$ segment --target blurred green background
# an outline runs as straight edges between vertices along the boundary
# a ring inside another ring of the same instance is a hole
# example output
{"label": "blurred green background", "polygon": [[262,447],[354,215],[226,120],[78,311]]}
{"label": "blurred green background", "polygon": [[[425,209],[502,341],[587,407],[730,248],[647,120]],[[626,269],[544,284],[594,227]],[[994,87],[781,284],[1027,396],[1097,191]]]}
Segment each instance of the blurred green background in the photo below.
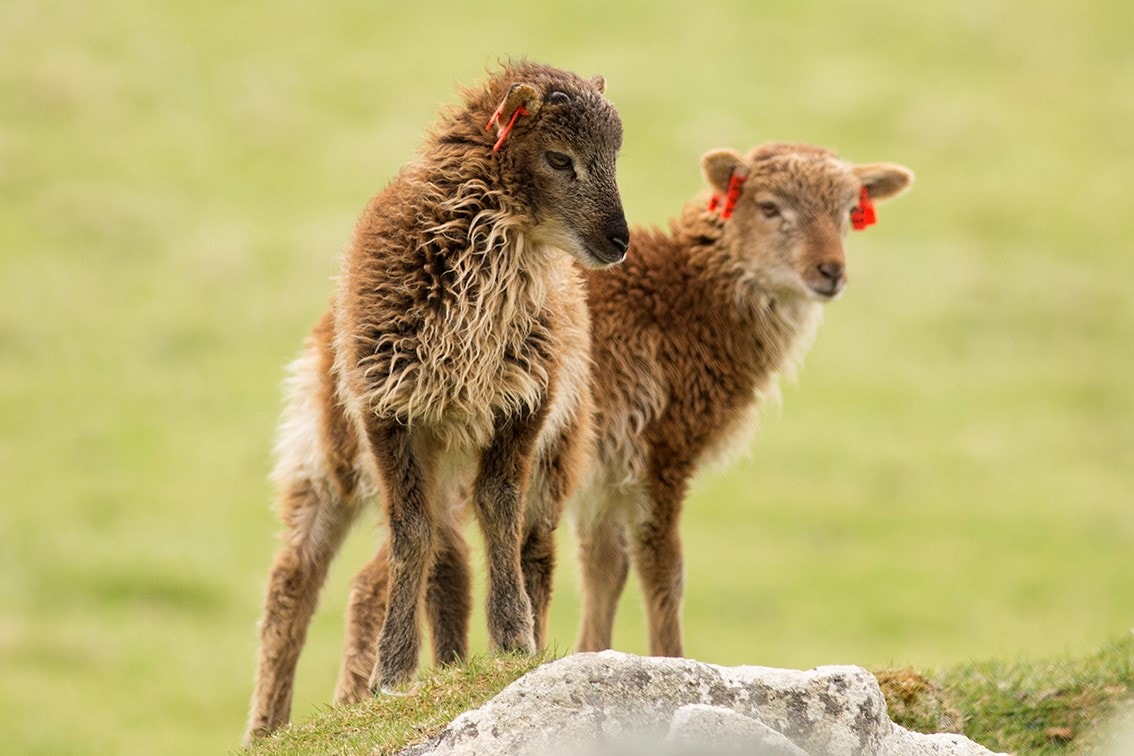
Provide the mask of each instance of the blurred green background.
{"label": "blurred green background", "polygon": [[[267,474],[282,371],[329,298],[339,255],[365,202],[409,159],[437,110],[502,56],[523,55],[605,78],[626,126],[619,180],[631,222],[661,223],[702,188],[697,159],[706,149],[788,138],[835,146],[848,160],[902,162],[919,174],[911,194],[880,209],[880,225],[848,239],[851,288],[828,311],[815,348],[745,460],[705,478],[686,509],[688,654],[707,661],[805,667],[823,663],[939,665],[975,658],[1090,650],[1134,625],[1134,254],[1134,44],[1134,6],[1117,0],[917,3],[877,0],[808,4],[605,2],[416,4],[2,0],[0,10],[0,737],[7,753],[205,753],[236,746],[246,717],[262,588],[275,544]],[[301,664],[294,716],[305,717],[329,700],[337,668],[347,578],[372,552],[375,531],[361,527],[334,567]],[[552,637],[561,651],[572,643],[579,605],[569,533],[564,530]],[[631,585],[615,635],[619,649],[645,650],[639,596]],[[478,614],[474,647],[486,647]]]}

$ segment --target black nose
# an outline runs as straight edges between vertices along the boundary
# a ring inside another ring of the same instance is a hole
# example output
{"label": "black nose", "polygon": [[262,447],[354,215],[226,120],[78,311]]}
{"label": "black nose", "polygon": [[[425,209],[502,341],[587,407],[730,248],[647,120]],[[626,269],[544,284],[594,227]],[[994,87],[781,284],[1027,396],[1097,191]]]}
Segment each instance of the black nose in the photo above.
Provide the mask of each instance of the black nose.
{"label": "black nose", "polygon": [[608,220],[605,227],[605,236],[612,246],[618,250],[621,254],[625,254],[629,245],[629,230],[626,223],[625,218],[621,216]]}
{"label": "black nose", "polygon": [[818,264],[817,268],[820,274],[832,282],[837,282],[842,276],[844,268],[843,263],[832,261],[826,261]]}

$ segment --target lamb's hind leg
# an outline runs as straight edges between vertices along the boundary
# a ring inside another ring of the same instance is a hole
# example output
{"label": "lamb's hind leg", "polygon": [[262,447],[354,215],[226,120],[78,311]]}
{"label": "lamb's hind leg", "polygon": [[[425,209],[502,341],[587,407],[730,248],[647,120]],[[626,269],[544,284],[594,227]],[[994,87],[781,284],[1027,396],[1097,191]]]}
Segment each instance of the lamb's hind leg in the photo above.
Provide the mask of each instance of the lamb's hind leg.
{"label": "lamb's hind leg", "polygon": [[521,566],[525,587],[531,607],[533,624],[533,636],[536,650],[543,650],[547,642],[547,628],[555,560],[554,523],[542,521],[529,528],[522,547]]}
{"label": "lamb's hind leg", "polygon": [[369,681],[375,666],[377,640],[386,614],[389,568],[389,553],[388,542],[383,542],[377,554],[353,579],[348,603],[342,664],[334,695],[334,703],[339,704],[357,703],[369,696]]}
{"label": "lamb's hind leg", "polygon": [[517,651],[532,653],[536,650],[531,602],[525,588],[521,561],[523,510],[537,433],[546,412],[546,405],[543,411],[501,417],[492,443],[484,453],[474,489],[473,501],[484,537],[488,568],[487,621],[491,648],[495,651]]}
{"label": "lamb's hind leg", "polygon": [[[386,613],[389,572],[389,552],[387,543],[383,543],[377,555],[354,577],[348,607],[343,660],[334,698],[336,704],[356,703],[369,696],[369,680],[376,661],[377,639]],[[467,659],[471,585],[467,547],[455,528],[445,527],[440,529],[440,543],[427,586],[426,604],[432,631],[435,664],[455,663]]]}
{"label": "lamb's hind leg", "polygon": [[581,414],[559,432],[540,454],[536,462],[525,509],[524,538],[521,554],[521,564],[525,587],[532,607],[534,638],[538,649],[543,649],[547,642],[547,628],[555,562],[554,530],[557,526],[566,500],[575,489],[585,461],[583,455],[590,442],[589,432],[590,424]]}
{"label": "lamb's hind leg", "polygon": [[276,553],[266,592],[263,614],[259,625],[260,643],[252,704],[245,737],[246,744],[286,724],[290,715],[295,669],[329,564],[340,546],[353,518],[353,508],[326,489],[317,488],[310,480],[297,480],[285,487],[281,501],[281,512],[288,529],[284,536],[284,546]]}
{"label": "lamb's hind leg", "polygon": [[460,663],[468,657],[468,637],[471,608],[471,578],[467,545],[456,527],[450,525],[441,528],[439,548],[428,582],[426,604],[432,632],[434,663],[438,665]]}

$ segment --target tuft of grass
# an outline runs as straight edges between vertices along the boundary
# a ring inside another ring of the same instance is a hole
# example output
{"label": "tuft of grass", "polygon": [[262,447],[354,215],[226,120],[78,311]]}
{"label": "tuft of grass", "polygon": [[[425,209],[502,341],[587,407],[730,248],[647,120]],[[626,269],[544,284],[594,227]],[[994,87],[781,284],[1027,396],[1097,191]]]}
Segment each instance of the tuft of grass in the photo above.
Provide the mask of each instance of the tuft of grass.
{"label": "tuft of grass", "polygon": [[921,732],[959,732],[993,750],[1020,753],[1074,754],[1092,752],[1103,741],[1106,725],[1134,703],[1134,635],[1110,643],[1092,655],[1081,657],[1061,656],[1043,660],[987,661],[958,665],[924,675],[912,669],[886,670],[876,673],[885,694],[892,719],[903,727]]}
{"label": "tuft of grass", "polygon": [[886,700],[891,719],[909,730],[926,733],[964,733],[964,717],[939,686],[915,669],[907,667],[900,669],[887,669],[875,673]]}
{"label": "tuft of grass", "polygon": [[449,665],[430,670],[415,683],[392,695],[384,695],[350,706],[328,707],[315,717],[293,724],[270,737],[256,742],[249,752],[262,755],[323,753],[352,754],[392,754],[433,737],[463,712],[479,707],[518,678],[555,656],[550,652],[543,656],[502,655],[489,657],[477,656],[462,665]]}
{"label": "tuft of grass", "polygon": [[1134,685],[1134,635],[1109,644],[1093,655],[1078,658],[1063,656],[1040,662],[991,661],[957,666],[945,671],[938,677],[946,696],[957,702],[966,718],[965,733],[971,738],[999,750],[1027,753],[1080,753],[1089,751],[1101,738],[1100,725],[1114,718],[1124,703],[1129,703]]}

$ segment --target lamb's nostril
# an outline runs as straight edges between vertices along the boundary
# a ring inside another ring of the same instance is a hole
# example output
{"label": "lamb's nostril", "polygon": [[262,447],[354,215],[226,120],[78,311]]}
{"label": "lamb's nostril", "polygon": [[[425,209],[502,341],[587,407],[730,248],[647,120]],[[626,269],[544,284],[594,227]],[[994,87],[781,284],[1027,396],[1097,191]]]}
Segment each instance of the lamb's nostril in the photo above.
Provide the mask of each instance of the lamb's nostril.
{"label": "lamb's nostril", "polygon": [[818,264],[817,268],[822,275],[833,282],[838,281],[841,277],[843,273],[843,266],[840,262],[828,261]]}
{"label": "lamb's nostril", "polygon": [[609,235],[608,239],[620,252],[624,253],[628,250],[629,241],[626,236],[616,235]]}

